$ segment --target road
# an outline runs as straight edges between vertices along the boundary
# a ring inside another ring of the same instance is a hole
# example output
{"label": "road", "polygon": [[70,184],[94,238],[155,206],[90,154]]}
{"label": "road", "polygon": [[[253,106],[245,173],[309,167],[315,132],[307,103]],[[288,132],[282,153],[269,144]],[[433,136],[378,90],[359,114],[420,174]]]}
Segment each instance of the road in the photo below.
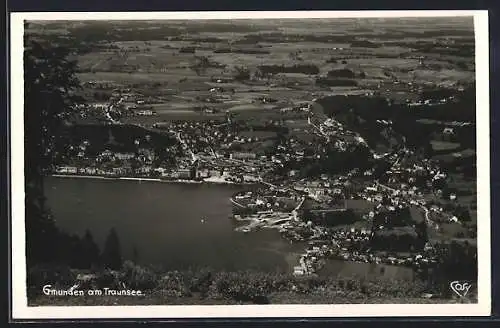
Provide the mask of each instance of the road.
{"label": "road", "polygon": [[434,221],[430,219],[430,215],[429,214],[430,212],[427,207],[423,206],[420,207],[425,211],[425,218],[426,222],[429,227],[433,227],[434,229],[439,230],[439,225],[434,222]]}
{"label": "road", "polygon": [[[425,214],[425,219],[428,226],[433,228],[437,230],[439,229],[439,225],[434,222],[430,217],[429,213],[430,213],[429,209],[425,206],[424,205],[420,205],[420,209],[421,208],[424,210]],[[392,188],[382,184],[377,181],[375,181],[376,185],[381,187],[392,191],[396,191],[396,189]]]}
{"label": "road", "polygon": [[293,211],[298,211],[305,201],[306,197],[302,197],[302,198],[299,204],[295,207]]}
{"label": "road", "polygon": [[187,150],[190,154],[193,162],[195,162],[199,159],[198,158],[195,154],[189,147],[186,142],[182,139],[181,134],[182,133],[178,132],[171,130],[171,131],[175,136],[176,138],[186,151]]}

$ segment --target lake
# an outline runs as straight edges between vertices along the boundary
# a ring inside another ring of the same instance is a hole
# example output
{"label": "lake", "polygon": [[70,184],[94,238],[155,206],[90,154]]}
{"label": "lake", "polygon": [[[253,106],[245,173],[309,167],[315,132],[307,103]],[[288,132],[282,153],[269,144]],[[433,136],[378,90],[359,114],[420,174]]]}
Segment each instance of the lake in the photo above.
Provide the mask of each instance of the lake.
{"label": "lake", "polygon": [[230,185],[170,183],[50,177],[46,179],[46,197],[59,227],[67,232],[83,235],[86,229],[90,230],[96,242],[101,248],[110,229],[115,228],[118,233],[124,258],[132,259],[134,247],[138,250],[138,263],[158,265],[170,270],[178,270],[190,268],[209,267],[219,270],[233,271],[250,269],[270,272],[281,271],[290,271],[297,263],[297,253],[303,250],[303,246],[291,244],[280,236],[279,232],[274,230],[264,230],[246,234],[234,231],[237,223],[230,218],[232,207],[229,198],[234,192],[241,190],[241,186]]}

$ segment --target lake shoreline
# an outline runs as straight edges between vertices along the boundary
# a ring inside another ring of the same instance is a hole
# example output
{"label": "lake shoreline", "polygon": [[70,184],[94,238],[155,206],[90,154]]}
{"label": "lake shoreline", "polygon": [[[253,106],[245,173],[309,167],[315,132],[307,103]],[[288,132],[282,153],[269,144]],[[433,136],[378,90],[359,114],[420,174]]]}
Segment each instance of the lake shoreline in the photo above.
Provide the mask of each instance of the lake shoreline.
{"label": "lake shoreline", "polygon": [[289,250],[297,248],[283,240],[276,231],[263,231],[258,234],[242,234],[234,230],[239,224],[232,219],[234,206],[230,200],[235,193],[244,190],[244,186],[229,184],[203,183],[197,184],[169,182],[165,183],[113,178],[64,175],[60,177],[48,176],[44,185],[45,196],[60,229],[82,237],[88,229],[101,251],[105,245],[106,236],[111,228],[115,228],[120,239],[123,259],[134,259],[134,247],[139,255],[138,262],[173,269],[185,269],[191,267],[212,267],[219,270],[238,270],[256,268],[269,272],[290,270],[283,257]]}
{"label": "lake shoreline", "polygon": [[88,175],[66,174],[49,174],[48,177],[61,178],[91,179],[101,180],[122,181],[128,181],[151,182],[167,183],[190,184],[208,184],[229,185],[244,186],[255,185],[255,183],[240,183],[229,181],[225,181],[221,179],[216,180],[214,179],[197,180],[181,179],[171,180],[167,179],[153,178],[131,177],[111,177],[95,175]]}

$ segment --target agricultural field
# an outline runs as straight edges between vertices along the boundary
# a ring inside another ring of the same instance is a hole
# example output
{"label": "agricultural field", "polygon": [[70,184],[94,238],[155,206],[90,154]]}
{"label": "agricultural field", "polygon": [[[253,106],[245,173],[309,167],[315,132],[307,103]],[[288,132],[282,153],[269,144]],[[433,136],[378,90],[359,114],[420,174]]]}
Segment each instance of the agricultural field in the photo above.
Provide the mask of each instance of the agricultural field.
{"label": "agricultural field", "polygon": [[454,150],[460,147],[460,144],[458,143],[453,142],[439,141],[434,140],[430,142],[434,151],[449,151]]}
{"label": "agricultural field", "polygon": [[361,277],[367,279],[374,276],[380,277],[381,279],[394,280],[402,280],[411,281],[414,275],[413,271],[409,268],[398,266],[368,263],[350,262],[342,262],[339,266],[339,261],[333,260],[329,260],[319,273],[320,275],[329,276],[348,276]]}
{"label": "agricultural field", "polygon": [[[263,111],[274,112],[302,101],[308,101],[324,95],[367,94],[375,91],[401,102],[413,99],[416,91],[410,84],[437,83],[444,85],[474,79],[474,62],[461,53],[473,50],[474,32],[466,28],[462,18],[432,21],[432,27],[426,27],[424,20],[407,19],[403,25],[399,21],[372,19],[362,20],[350,19],[298,21],[294,20],[255,20],[250,24],[245,21],[211,21],[91,22],[70,22],[60,23],[32,22],[28,28],[29,32],[42,39],[74,47],[74,57],[77,61],[81,83],[109,84],[111,88],[131,88],[138,93],[159,98],[160,103],[153,107],[159,120],[168,120],[170,116],[188,115],[177,110],[195,111],[195,107],[208,106],[219,112],[231,111],[237,113]],[[333,72],[346,71],[354,74],[327,85],[319,85],[316,80]],[[91,102],[94,93],[107,91],[95,87],[84,92]],[[144,117],[127,117],[127,122],[145,122]],[[262,74],[264,66],[276,70],[271,74]],[[213,117],[192,114],[195,119]],[[207,95],[209,99],[199,100]]]}

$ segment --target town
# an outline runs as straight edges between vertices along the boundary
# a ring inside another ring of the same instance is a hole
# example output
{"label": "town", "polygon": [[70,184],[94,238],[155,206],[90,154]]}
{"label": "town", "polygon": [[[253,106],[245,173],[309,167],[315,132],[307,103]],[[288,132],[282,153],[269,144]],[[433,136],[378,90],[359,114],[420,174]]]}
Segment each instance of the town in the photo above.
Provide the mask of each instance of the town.
{"label": "town", "polygon": [[[249,126],[248,122],[237,122],[227,112],[223,121],[186,121],[160,122],[141,127],[149,132],[141,139],[134,140],[133,150],[121,151],[110,128],[105,149],[92,157],[88,139],[70,148],[68,154],[73,154],[68,165],[57,166],[54,173],[60,176],[69,175],[97,176],[112,178],[199,183],[219,183],[248,184],[252,188],[231,198],[234,208],[234,220],[245,223],[235,229],[245,233],[264,228],[278,229],[283,237],[293,242],[304,242],[307,246],[293,272],[298,275],[313,274],[319,271],[327,259],[408,266],[418,270],[438,263],[435,247],[429,240],[428,232],[438,234],[442,224],[460,226],[467,229],[463,237],[474,238],[469,215],[458,202],[456,192],[443,193],[447,175],[437,162],[416,153],[402,144],[391,152],[379,153],[372,149],[359,133],[349,130],[340,122],[315,111],[315,103],[311,102],[290,110],[307,122],[300,131],[307,137],[278,138],[284,124],[272,124]],[[358,152],[368,158],[343,174],[322,173],[317,176],[306,174],[295,167],[320,160],[331,148],[340,154]],[[123,96],[118,101],[99,108],[113,126],[120,125],[121,107]],[[153,142],[152,134],[169,139],[170,145],[158,151]],[[443,135],[449,134],[452,128],[444,128]],[[270,147],[262,146],[273,140]]]}
{"label": "town", "polygon": [[62,146],[54,155],[55,161],[47,174],[55,176],[146,181],[153,183],[226,184],[242,187],[227,200],[232,206],[231,220],[242,239],[263,229],[271,229],[288,242],[300,245],[302,251],[291,271],[297,276],[329,275],[329,263],[336,261],[373,265],[382,271],[387,267],[404,267],[424,276],[442,268],[451,247],[460,249],[466,279],[475,279],[473,264],[477,257],[475,82],[474,77],[474,35],[464,22],[445,22],[429,30],[410,20],[407,26],[396,25],[398,31],[381,29],[381,34],[369,32],[374,27],[340,22],[343,34],[331,34],[331,28],[323,22],[312,22],[291,30],[263,22],[253,26],[238,22],[194,25],[188,29],[181,23],[143,25],[139,33],[124,22],[98,25],[77,25],[59,26],[66,34],[44,33],[46,25],[32,28],[32,36],[70,47],[77,61],[83,101],[74,106],[59,139]]}

